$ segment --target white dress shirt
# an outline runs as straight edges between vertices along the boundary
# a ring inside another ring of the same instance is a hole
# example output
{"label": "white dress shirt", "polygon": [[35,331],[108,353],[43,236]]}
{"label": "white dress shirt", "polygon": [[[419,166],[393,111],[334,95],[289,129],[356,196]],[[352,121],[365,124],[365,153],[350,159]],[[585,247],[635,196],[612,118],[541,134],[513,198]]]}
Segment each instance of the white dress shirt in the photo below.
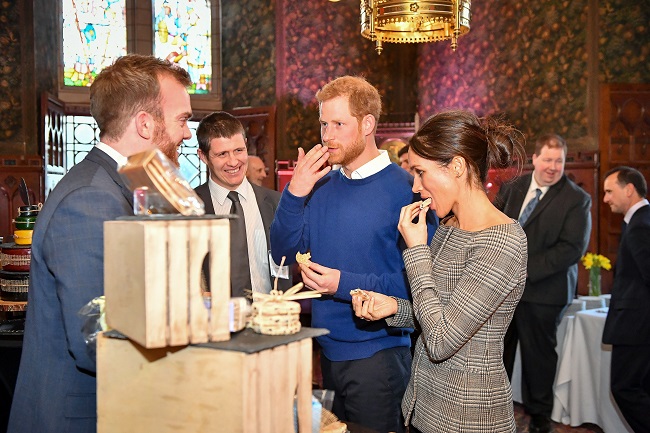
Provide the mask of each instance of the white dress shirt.
{"label": "white dress shirt", "polygon": [[633,215],[638,209],[642,207],[650,204],[650,203],[647,199],[643,199],[635,204],[629,208],[624,217],[625,224],[629,224],[630,220]]}
{"label": "white dress shirt", "polygon": [[[253,292],[269,293],[272,287],[270,277],[268,253],[268,247],[263,223],[254,191],[248,180],[244,178],[243,182],[235,191],[239,193],[241,203],[244,213],[248,251],[250,265],[251,283]],[[229,190],[217,184],[209,177],[209,190],[216,215],[229,215],[232,203],[227,197]]]}
{"label": "white dress shirt", "polygon": [[99,142],[94,146],[101,150],[118,163],[118,168],[127,163],[128,158],[122,155],[116,150],[112,147],[102,142]]}
{"label": "white dress shirt", "polygon": [[363,179],[375,174],[379,172],[388,166],[392,163],[388,154],[387,150],[379,149],[380,154],[379,155],[360,167],[356,170],[352,172],[350,176],[347,176],[342,166],[339,170],[342,174],[350,179]]}
{"label": "white dress shirt", "polygon": [[535,179],[534,173],[531,177],[531,182],[527,193],[519,213],[519,217],[520,217],[527,205],[536,195],[536,189],[541,189],[541,194],[539,200],[540,202],[550,187],[551,186],[539,186]]}

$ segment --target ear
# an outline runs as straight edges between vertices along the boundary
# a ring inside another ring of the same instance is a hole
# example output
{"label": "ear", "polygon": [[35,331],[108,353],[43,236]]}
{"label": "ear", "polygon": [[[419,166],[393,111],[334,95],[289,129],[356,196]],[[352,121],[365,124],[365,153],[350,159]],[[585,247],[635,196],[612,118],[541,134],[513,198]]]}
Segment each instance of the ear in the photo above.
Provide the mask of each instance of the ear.
{"label": "ear", "polygon": [[375,129],[376,124],[376,120],[374,116],[370,114],[366,114],[363,118],[361,122],[361,126],[363,135],[367,136],[373,133]]}
{"label": "ear", "polygon": [[154,136],[155,125],[155,121],[152,115],[144,111],[139,111],[135,116],[135,124],[137,132],[142,138],[149,140]]}
{"label": "ear", "polygon": [[635,194],[636,190],[633,184],[631,183],[627,183],[624,188],[624,190],[626,197],[631,197]]}
{"label": "ear", "polygon": [[204,154],[204,153],[200,148],[199,150],[198,148],[197,153],[201,161],[207,165],[208,165],[208,156]]}
{"label": "ear", "polygon": [[459,156],[455,156],[452,160],[450,165],[454,173],[457,178],[461,177],[465,172],[467,168],[465,159],[463,157]]}

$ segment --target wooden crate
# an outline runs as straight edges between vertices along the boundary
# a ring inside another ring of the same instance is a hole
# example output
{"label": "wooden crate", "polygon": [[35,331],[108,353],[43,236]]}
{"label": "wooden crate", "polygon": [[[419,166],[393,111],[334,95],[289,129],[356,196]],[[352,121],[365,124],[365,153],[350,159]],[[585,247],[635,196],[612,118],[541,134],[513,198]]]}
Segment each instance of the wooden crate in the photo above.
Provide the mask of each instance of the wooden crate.
{"label": "wooden crate", "polygon": [[297,334],[286,336],[268,336],[257,334],[249,329],[233,335],[232,339],[226,342],[159,349],[147,349],[128,339],[111,338],[103,335],[97,340],[97,375],[98,433],[167,432],[294,433],[294,402],[297,410],[299,433],[312,433],[311,397],[312,393],[312,337],[325,334],[326,330],[304,328]]}
{"label": "wooden crate", "polygon": [[[105,223],[104,259],[105,263],[104,275],[107,325],[147,348],[157,348],[226,340],[230,339],[228,306],[230,297],[230,257],[229,222],[228,218],[171,216],[152,218],[129,217]],[[210,250],[211,308],[206,307],[201,287],[201,271],[204,258]]]}

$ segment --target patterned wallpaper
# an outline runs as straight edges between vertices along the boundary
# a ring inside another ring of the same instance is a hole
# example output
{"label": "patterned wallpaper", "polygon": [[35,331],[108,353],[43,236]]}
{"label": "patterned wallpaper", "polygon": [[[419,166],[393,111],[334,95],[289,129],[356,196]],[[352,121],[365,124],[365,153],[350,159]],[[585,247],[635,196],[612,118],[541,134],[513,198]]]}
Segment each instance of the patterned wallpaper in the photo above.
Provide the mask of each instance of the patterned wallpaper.
{"label": "patterned wallpaper", "polygon": [[224,109],[245,106],[266,106],[275,104],[275,2],[264,0],[238,0],[222,2],[222,51],[223,105]]}
{"label": "patterned wallpaper", "polygon": [[7,141],[22,141],[20,136],[22,131],[22,84],[21,79],[22,75],[20,70],[21,58],[19,6],[20,2],[16,1],[1,1],[0,6],[0,143]]}
{"label": "patterned wallpaper", "polygon": [[[503,113],[531,138],[543,131],[554,130],[570,139],[587,136],[587,54],[586,50],[588,1],[548,0],[495,0],[488,2],[473,2],[471,32],[460,39],[457,53],[452,53],[448,42],[420,45],[417,61],[417,102],[419,115],[424,118],[441,109],[455,107],[470,109],[478,114]],[[378,87],[384,99],[384,113],[395,112],[396,101],[405,99],[403,94],[397,94],[396,53],[403,45],[387,44],[381,57],[376,54],[372,43],[359,35],[359,2],[355,0],[307,2],[303,0],[239,0],[222,2],[223,94],[225,107],[271,105],[279,101],[278,112],[285,123],[279,124],[278,158],[294,158],[298,146],[310,146],[320,141],[315,93],[324,83],[344,74],[360,74]],[[0,3],[0,144],[23,142],[23,114],[27,113],[29,132],[39,128],[30,114],[30,106],[21,100],[25,74],[19,69],[24,60],[39,66],[30,94],[53,88],[56,81],[56,58],[45,55],[48,37],[57,21],[54,16],[44,27],[45,6],[50,0],[33,0],[35,21],[42,24],[34,33],[38,52],[31,51],[32,59],[21,59],[19,16],[30,0],[5,0]],[[650,83],[650,33],[650,0],[600,0],[598,13],[599,73],[591,82]],[[276,31],[282,32],[284,46],[277,46]],[[285,13],[276,23],[276,12],[279,7]],[[276,90],[276,73],[280,86]]]}
{"label": "patterned wallpaper", "polygon": [[502,113],[526,135],[529,149],[535,137],[541,132],[554,131],[566,137],[581,137],[587,135],[587,115],[586,111],[587,73],[586,36],[587,2],[573,1],[502,0],[472,4],[471,32],[459,39],[459,48],[453,53],[448,43],[422,45],[419,63],[420,115],[423,119],[440,110],[448,108],[468,109],[479,115]]}
{"label": "patterned wallpaper", "polygon": [[616,0],[612,1],[599,1],[599,81],[614,83],[650,83],[650,0],[631,1],[627,0]]}
{"label": "patterned wallpaper", "polygon": [[390,112],[392,101],[385,97],[393,92],[389,60],[390,54],[385,52],[379,57],[375,52],[372,43],[360,36],[359,2],[345,1],[335,3],[325,2],[308,2],[301,0],[283,0],[284,15],[279,26],[283,29],[286,47],[284,53],[277,53],[284,58],[285,67],[284,71],[279,71],[282,88],[278,89],[278,95],[282,105],[279,109],[286,109],[286,124],[280,124],[278,159],[295,159],[299,145],[308,149],[320,141],[318,109],[314,96],[318,89],[333,79],[346,74],[363,76],[380,90],[384,104],[384,112]]}

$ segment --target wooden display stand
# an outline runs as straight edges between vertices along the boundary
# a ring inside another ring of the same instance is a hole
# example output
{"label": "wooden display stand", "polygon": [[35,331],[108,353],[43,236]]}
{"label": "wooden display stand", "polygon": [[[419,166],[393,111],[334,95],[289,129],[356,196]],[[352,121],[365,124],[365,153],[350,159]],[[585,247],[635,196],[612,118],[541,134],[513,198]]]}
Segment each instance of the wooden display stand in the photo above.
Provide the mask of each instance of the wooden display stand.
{"label": "wooden display stand", "polygon": [[[312,433],[312,337],[325,334],[327,330],[306,328],[294,335],[272,336],[257,334],[250,329],[231,335],[229,330],[230,264],[229,222],[227,218],[169,216],[160,218],[144,218],[130,217],[105,223],[105,309],[107,323],[113,330],[97,338],[97,404],[99,433],[164,432],[294,433],[296,415],[299,433]],[[210,252],[211,307],[205,306],[200,282],[203,260]]]}
{"label": "wooden display stand", "polygon": [[[230,246],[229,218],[221,216],[201,217],[183,217],[174,215],[151,218],[141,217],[127,217],[104,223],[105,269],[104,273],[107,325],[147,348],[157,348],[226,340],[230,338],[228,308],[230,296]],[[201,285],[201,272],[204,259],[210,251],[211,307],[207,308],[204,302]]]}
{"label": "wooden display stand", "polygon": [[144,431],[167,432],[294,433],[294,402],[297,406],[298,433],[312,433],[311,401],[312,397],[312,337],[325,334],[327,330],[304,328],[297,334],[286,336],[268,336],[257,334],[249,329],[233,335],[230,341],[175,348],[147,349],[129,340],[102,335],[97,341],[97,373],[98,433],[127,433]]}

